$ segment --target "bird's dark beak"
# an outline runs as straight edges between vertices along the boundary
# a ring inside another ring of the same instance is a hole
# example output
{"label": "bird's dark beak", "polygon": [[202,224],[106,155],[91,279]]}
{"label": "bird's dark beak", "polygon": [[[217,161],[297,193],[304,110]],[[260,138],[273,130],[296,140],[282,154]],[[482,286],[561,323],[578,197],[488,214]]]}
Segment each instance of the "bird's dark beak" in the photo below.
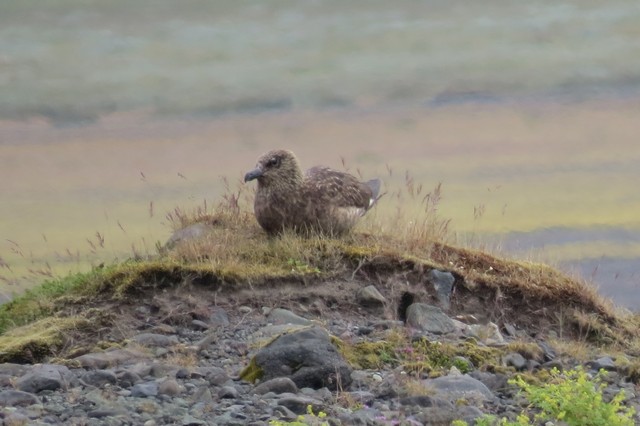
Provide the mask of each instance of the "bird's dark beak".
{"label": "bird's dark beak", "polygon": [[262,176],[263,172],[261,168],[259,167],[258,167],[254,169],[245,174],[244,181],[247,182],[253,180]]}

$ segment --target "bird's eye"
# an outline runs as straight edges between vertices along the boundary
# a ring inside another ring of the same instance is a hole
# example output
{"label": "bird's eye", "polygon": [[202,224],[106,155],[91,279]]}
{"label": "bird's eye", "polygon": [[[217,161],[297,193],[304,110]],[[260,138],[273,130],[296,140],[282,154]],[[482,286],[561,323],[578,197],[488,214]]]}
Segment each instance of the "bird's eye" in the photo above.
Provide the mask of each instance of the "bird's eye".
{"label": "bird's eye", "polygon": [[266,163],[267,167],[278,167],[280,164],[280,158],[278,157],[273,157]]}

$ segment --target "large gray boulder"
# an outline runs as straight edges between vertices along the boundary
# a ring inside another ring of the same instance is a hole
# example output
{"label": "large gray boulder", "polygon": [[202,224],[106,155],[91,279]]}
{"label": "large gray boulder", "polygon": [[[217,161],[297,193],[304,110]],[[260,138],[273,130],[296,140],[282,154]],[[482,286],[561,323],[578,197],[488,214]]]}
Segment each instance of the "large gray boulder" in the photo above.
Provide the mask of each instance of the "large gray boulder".
{"label": "large gray boulder", "polygon": [[487,401],[491,401],[496,398],[488,387],[480,381],[468,375],[451,374],[449,375],[440,377],[433,379],[427,379],[423,381],[424,386],[435,391],[437,397],[448,399],[453,402],[462,399],[476,403],[481,403]]}
{"label": "large gray boulder", "polygon": [[329,334],[323,329],[318,327],[304,329],[280,336],[259,351],[253,359],[250,366],[240,375],[247,380],[261,379],[265,381],[278,377],[288,377],[300,388],[307,387],[317,389],[324,387],[334,390],[339,387],[346,388],[351,382],[351,368],[337,350],[331,341]]}
{"label": "large gray boulder", "polygon": [[6,390],[0,391],[0,406],[5,407],[10,407],[27,406],[39,403],[39,400],[34,394],[27,392],[9,389],[10,390]]}
{"label": "large gray boulder", "polygon": [[197,222],[175,231],[166,242],[163,249],[171,249],[180,244],[191,242],[203,238],[211,233],[214,228],[211,224],[203,222]]}
{"label": "large gray boulder", "polygon": [[450,306],[450,299],[455,281],[455,277],[449,272],[445,272],[434,269],[429,272],[429,280],[432,284],[435,290],[441,307],[444,309],[448,310]]}
{"label": "large gray boulder", "polygon": [[85,354],[75,358],[74,359],[79,362],[81,367],[89,369],[107,369],[107,368],[130,363],[148,358],[148,355],[141,352],[127,349],[115,349],[109,351]]}
{"label": "large gray boulder", "polygon": [[406,315],[407,319],[407,324],[411,327],[419,330],[436,334],[445,334],[452,333],[457,330],[453,321],[438,307],[422,303],[414,303],[408,307]]}
{"label": "large gray boulder", "polygon": [[37,393],[44,390],[56,390],[60,388],[65,389],[74,385],[78,382],[77,377],[65,366],[53,364],[41,364],[34,365],[30,372],[19,378],[16,384],[16,388],[21,391],[31,393]]}

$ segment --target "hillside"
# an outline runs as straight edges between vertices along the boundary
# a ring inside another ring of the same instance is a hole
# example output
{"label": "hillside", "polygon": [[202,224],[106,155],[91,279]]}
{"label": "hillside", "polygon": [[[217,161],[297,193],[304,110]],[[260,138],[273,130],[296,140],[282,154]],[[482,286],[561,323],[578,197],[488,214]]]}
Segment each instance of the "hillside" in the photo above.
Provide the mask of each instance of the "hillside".
{"label": "hillside", "polygon": [[[293,421],[311,405],[314,415],[306,414],[308,424],[322,424],[318,411],[348,425],[362,417],[365,424],[391,424],[392,419],[409,419],[417,424],[447,424],[456,419],[474,420],[484,412],[512,418],[523,409],[516,403],[516,386],[505,381],[519,372],[534,384],[551,378],[552,368],[569,369],[582,365],[596,373],[601,366],[611,372],[606,380],[608,400],[624,389],[623,406],[637,407],[640,364],[639,318],[615,308],[590,287],[544,265],[521,261],[509,261],[485,253],[446,244],[447,224],[427,208],[411,221],[399,213],[394,220],[371,218],[353,235],[339,239],[290,235],[268,238],[232,194],[218,208],[185,213],[177,209],[170,216],[177,231],[157,255],[94,268],[91,272],[53,280],[0,307],[0,361],[4,382],[0,398],[11,410],[2,415],[30,418],[33,425],[57,414],[57,421],[73,424],[258,424]],[[306,354],[281,375],[259,364],[262,351],[273,348],[280,339],[269,342],[284,331],[289,340],[301,335],[313,340],[285,350],[285,354],[326,346],[344,369],[310,380],[316,370],[306,364],[317,355]],[[440,392],[437,380],[452,380],[464,388],[453,396]],[[42,408],[34,415],[33,403]]]}

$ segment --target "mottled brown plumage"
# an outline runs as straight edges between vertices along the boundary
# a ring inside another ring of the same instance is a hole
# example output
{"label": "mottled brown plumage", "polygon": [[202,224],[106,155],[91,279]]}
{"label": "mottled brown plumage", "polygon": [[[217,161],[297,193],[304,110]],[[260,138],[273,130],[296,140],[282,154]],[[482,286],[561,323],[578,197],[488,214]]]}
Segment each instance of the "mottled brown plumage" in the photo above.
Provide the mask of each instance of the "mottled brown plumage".
{"label": "mottled brown plumage", "polygon": [[365,183],[358,181],[353,175],[323,167],[313,167],[303,175],[297,158],[291,151],[275,150],[267,153],[259,158],[255,169],[245,174],[245,182],[256,179],[258,183],[254,206],[257,221],[266,232],[273,234],[289,229],[304,233],[311,231],[332,235],[338,235],[350,231],[357,222],[377,201],[381,182],[377,178]]}

